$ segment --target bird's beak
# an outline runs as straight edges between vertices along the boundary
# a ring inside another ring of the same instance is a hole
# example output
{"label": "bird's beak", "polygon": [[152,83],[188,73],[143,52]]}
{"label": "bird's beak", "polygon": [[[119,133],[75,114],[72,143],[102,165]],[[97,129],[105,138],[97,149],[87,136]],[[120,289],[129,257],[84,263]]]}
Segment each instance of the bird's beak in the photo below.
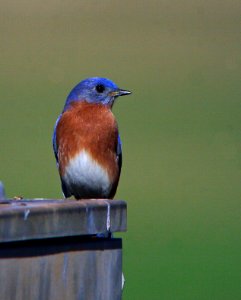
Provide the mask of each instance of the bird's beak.
{"label": "bird's beak", "polygon": [[118,95],[118,96],[122,96],[131,94],[131,92],[127,90],[124,90],[120,89],[117,91]]}
{"label": "bird's beak", "polygon": [[118,90],[111,92],[110,95],[111,96],[115,97],[127,95],[131,94],[131,92],[127,90],[119,89]]}

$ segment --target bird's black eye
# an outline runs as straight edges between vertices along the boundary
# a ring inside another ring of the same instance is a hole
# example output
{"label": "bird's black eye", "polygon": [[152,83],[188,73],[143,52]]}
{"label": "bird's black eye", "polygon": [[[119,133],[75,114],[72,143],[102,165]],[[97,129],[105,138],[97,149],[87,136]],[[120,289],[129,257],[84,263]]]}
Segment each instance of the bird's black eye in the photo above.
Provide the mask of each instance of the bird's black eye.
{"label": "bird's black eye", "polygon": [[103,93],[105,89],[105,86],[101,84],[98,84],[96,87],[96,91],[99,93]]}

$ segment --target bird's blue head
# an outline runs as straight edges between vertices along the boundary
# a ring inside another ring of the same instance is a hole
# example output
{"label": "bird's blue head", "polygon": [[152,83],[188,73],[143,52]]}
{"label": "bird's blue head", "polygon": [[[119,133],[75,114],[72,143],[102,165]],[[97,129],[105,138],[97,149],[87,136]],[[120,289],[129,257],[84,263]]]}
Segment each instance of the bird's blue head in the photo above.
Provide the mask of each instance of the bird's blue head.
{"label": "bird's blue head", "polygon": [[96,77],[88,78],[82,81],[74,87],[68,96],[65,104],[64,111],[68,108],[71,103],[75,101],[86,101],[89,103],[93,103],[106,105],[112,107],[115,100],[118,96],[120,96],[131,94],[131,92],[126,90],[120,89],[115,83],[108,79],[104,78]]}

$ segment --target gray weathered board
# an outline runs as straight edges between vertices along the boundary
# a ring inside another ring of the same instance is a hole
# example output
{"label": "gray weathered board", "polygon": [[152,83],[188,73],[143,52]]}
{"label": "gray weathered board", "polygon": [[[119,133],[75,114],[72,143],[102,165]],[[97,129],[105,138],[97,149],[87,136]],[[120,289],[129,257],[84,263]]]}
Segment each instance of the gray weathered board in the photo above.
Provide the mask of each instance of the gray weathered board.
{"label": "gray weathered board", "polygon": [[126,205],[125,201],[109,200],[83,200],[79,201],[69,200],[40,200],[35,199],[29,200],[0,200],[0,299],[9,300],[58,300],[73,300],[77,299],[84,300],[121,300],[122,288],[122,240],[109,237],[105,238],[98,237],[102,232],[105,236],[108,232],[126,231]]}

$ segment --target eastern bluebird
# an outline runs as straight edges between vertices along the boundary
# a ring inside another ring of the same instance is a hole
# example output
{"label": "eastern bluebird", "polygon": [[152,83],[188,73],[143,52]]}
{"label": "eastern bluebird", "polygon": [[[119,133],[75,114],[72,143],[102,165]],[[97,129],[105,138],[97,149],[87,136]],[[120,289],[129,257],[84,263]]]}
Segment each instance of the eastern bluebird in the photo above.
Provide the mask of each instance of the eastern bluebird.
{"label": "eastern bluebird", "polygon": [[68,96],[63,110],[56,122],[53,135],[53,146],[62,185],[62,189],[63,193],[66,198],[73,195],[77,199],[100,198],[113,198],[116,192],[120,174],[122,162],[122,154],[121,143],[116,120],[111,110],[114,103],[118,96],[129,95],[130,91],[120,89],[115,83],[108,79],[104,78],[95,77],[83,80],[76,86],[73,89]]}

